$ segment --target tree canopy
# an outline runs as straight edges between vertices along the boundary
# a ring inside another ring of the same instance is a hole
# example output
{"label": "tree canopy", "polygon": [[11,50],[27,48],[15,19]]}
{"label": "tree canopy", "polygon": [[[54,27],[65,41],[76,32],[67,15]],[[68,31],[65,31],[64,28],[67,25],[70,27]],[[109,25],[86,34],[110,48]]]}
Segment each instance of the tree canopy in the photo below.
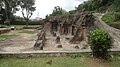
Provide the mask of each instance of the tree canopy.
{"label": "tree canopy", "polygon": [[[16,11],[20,11],[20,9],[25,20],[28,22],[29,19],[32,15],[35,10],[34,4],[35,5],[35,0],[0,0],[0,7],[4,6],[5,7],[5,13],[4,12],[2,12],[3,10],[1,10],[2,15],[4,13],[4,16],[6,16],[7,23],[9,21],[9,24],[10,24],[10,21],[14,13],[16,13]],[[3,5],[3,4],[5,4]],[[4,5],[5,5],[5,6]],[[5,17],[4,18],[5,18]]]}
{"label": "tree canopy", "polygon": [[65,15],[70,14],[65,10],[60,7],[61,6],[56,6],[56,8],[55,6],[51,15],[50,13],[50,16],[54,16]]}
{"label": "tree canopy", "polygon": [[36,9],[37,8],[33,6],[35,5],[35,0],[20,0],[19,5],[22,10],[21,11],[23,16],[25,20],[27,25],[29,24],[27,24],[29,20],[33,14],[33,13]]}

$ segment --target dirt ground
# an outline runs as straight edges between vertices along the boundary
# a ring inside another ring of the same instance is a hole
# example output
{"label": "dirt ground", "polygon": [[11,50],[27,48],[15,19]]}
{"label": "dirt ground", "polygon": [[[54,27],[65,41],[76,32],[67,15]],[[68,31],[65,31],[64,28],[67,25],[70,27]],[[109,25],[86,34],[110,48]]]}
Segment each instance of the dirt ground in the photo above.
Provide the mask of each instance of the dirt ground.
{"label": "dirt ground", "polygon": [[26,33],[19,33],[24,30],[18,30],[12,31],[8,33],[5,33],[9,35],[9,34],[13,35],[11,34],[16,34],[17,36],[10,38],[8,38],[2,41],[0,41],[0,49],[1,51],[10,52],[14,52],[19,51],[17,52],[21,51],[25,51],[24,50],[32,48],[34,44],[37,37],[36,34],[37,36],[37,30],[32,29],[34,30],[29,30],[28,28],[28,31],[32,31],[36,33],[32,34]]}
{"label": "dirt ground", "polygon": [[[57,37],[58,36],[60,36],[60,40],[60,43],[56,43],[55,39],[56,41],[56,37],[52,37],[54,36],[50,33],[48,32],[46,33],[47,37],[46,35],[47,39],[47,41],[45,46],[44,49],[45,50],[51,50],[56,51],[56,50],[60,51],[58,50],[63,51],[69,51],[73,50],[71,51],[78,50],[82,50],[82,49],[84,46],[85,42],[83,41],[79,44],[70,44],[69,42],[70,40],[65,39],[68,38],[72,38],[72,36],[68,35],[62,35],[61,37],[60,34],[57,33]],[[57,48],[58,45],[62,45],[62,48]],[[75,48],[75,46],[79,46],[79,49]]]}
{"label": "dirt ground", "polygon": [[[34,33],[35,34],[23,33],[19,33],[24,30],[18,30],[12,31],[8,33],[5,34],[15,34],[19,35],[11,38],[10,38],[3,40],[5,41],[0,41],[0,51],[5,52],[16,52],[31,51],[40,51],[38,50],[34,50],[33,47],[37,39],[37,36],[38,30],[32,29],[28,29],[28,31],[33,31]],[[47,41],[43,49],[45,51],[60,51],[58,50],[62,51],[66,51],[77,50],[81,50],[82,49],[85,42],[81,42],[80,44],[70,44],[69,41],[69,40],[64,39],[67,37],[72,38],[68,35],[69,36],[62,35],[64,36],[60,36],[61,40],[60,44],[56,44],[55,40],[56,38],[57,37],[53,37],[50,33],[47,33],[47,37],[46,35]],[[63,48],[57,48],[58,45],[62,45]],[[77,49],[75,48],[76,45],[77,45],[81,48]]]}

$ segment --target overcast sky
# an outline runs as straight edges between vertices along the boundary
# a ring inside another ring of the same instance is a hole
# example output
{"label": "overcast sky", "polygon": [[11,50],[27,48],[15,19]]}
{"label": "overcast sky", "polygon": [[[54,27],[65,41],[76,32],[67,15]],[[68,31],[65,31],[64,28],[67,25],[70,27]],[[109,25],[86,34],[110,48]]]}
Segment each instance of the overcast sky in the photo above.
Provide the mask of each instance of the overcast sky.
{"label": "overcast sky", "polygon": [[[77,6],[84,1],[87,1],[85,0],[36,0],[35,7],[36,5],[36,10],[33,15],[32,17],[33,19],[37,17],[38,16],[42,18],[43,18],[48,14],[52,13],[52,9],[53,10],[55,6],[59,6],[68,11],[70,10],[74,10],[75,8],[75,6]],[[16,15],[21,16],[22,16],[21,12],[17,12]]]}

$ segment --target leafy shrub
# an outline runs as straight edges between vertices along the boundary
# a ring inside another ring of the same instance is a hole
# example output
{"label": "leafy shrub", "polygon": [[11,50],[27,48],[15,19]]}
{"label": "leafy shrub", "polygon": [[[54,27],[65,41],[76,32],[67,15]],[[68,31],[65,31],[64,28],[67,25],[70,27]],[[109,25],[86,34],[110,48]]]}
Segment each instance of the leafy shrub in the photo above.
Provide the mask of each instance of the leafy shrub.
{"label": "leafy shrub", "polygon": [[107,33],[104,31],[100,29],[95,29],[94,31],[90,32],[90,38],[89,38],[91,50],[92,50],[93,56],[100,58],[104,58],[102,59],[107,58],[108,54],[108,50],[112,47],[111,42],[112,44],[111,38],[108,33]]}

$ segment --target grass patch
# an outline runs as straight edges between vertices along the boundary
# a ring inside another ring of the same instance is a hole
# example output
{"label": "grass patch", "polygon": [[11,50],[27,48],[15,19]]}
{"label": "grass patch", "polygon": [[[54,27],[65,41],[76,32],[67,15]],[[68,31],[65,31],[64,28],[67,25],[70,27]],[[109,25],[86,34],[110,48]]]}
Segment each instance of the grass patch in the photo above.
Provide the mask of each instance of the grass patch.
{"label": "grass patch", "polygon": [[[28,58],[22,57],[24,58],[17,57],[13,56],[15,57],[1,57],[0,60],[0,67],[91,67],[93,66],[94,67],[120,67],[120,61],[119,63],[120,59],[120,53],[113,53],[112,56],[111,60],[105,61],[98,61],[99,59],[97,61],[92,59],[89,54],[76,55],[72,55],[63,57],[26,57]],[[52,65],[45,63],[49,61],[52,60],[51,64]],[[91,63],[93,65],[91,66]]]}
{"label": "grass patch", "polygon": [[113,15],[107,14],[103,16],[102,19],[105,23],[109,23],[114,22],[114,18]]}
{"label": "grass patch", "polygon": [[23,30],[20,32],[18,33],[23,33],[32,34],[36,33],[33,31],[27,30]]}
{"label": "grass patch", "polygon": [[20,29],[26,26],[27,25],[11,25],[17,28],[18,29]]}
{"label": "grass patch", "polygon": [[102,18],[102,19],[104,22],[109,24],[114,23],[119,23],[120,21],[120,13],[116,12],[112,12],[112,13],[105,14]]}
{"label": "grass patch", "polygon": [[[27,26],[25,25],[12,25],[10,26],[15,26],[17,28],[22,28]],[[28,27],[39,27],[41,25],[28,25]]]}
{"label": "grass patch", "polygon": [[[98,60],[94,59],[91,58],[89,54],[73,55],[62,57],[26,57],[26,58],[24,57],[22,58],[14,56],[12,57],[8,57],[4,56],[6,57],[1,57],[0,60],[0,67],[120,67],[120,54],[119,52],[117,53],[112,53],[111,57],[112,55],[112,58],[110,60],[106,61],[101,61],[100,59],[100,62],[98,58]],[[51,64],[52,65],[45,63],[49,61],[52,60]]]}
{"label": "grass patch", "polygon": [[19,36],[15,34],[8,35],[10,34],[0,34],[0,39],[2,39],[14,37]]}
{"label": "grass patch", "polygon": [[[3,28],[8,28],[12,26],[17,27],[15,28],[20,29],[27,26],[25,25],[12,25],[8,26],[6,25],[0,24],[0,27]],[[29,27],[39,27],[41,25],[29,25]]]}
{"label": "grass patch", "polygon": [[10,26],[0,24],[0,28],[9,28]]}
{"label": "grass patch", "polygon": [[[78,57],[74,59],[75,58],[69,57],[46,57],[44,58],[27,58],[23,59],[17,58],[4,58],[0,59],[0,67],[87,67],[85,63],[84,62],[83,57]],[[45,62],[51,61],[49,60],[52,60],[52,64],[50,65]]]}

